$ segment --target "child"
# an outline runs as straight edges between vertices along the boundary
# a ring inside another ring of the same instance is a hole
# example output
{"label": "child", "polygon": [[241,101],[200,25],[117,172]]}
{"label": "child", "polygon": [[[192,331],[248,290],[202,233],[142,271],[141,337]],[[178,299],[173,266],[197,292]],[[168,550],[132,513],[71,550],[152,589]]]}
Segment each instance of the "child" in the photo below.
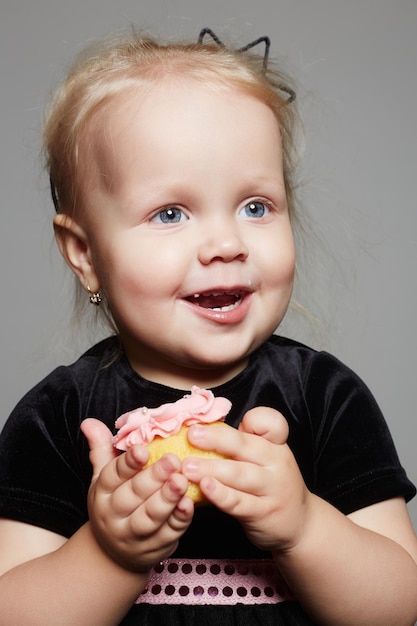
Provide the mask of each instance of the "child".
{"label": "child", "polygon": [[[294,218],[293,165],[296,114],[291,87],[246,49],[231,51],[219,42],[163,45],[133,36],[129,40],[113,42],[78,61],[58,91],[46,121],[45,142],[56,213],[54,224],[59,248],[93,304],[106,309],[117,329],[117,335],[95,345],[73,365],[56,369],[20,402],[3,430],[0,447],[0,502],[1,624],[77,625],[152,624],[255,624],[408,625],[417,619],[417,542],[404,503],[416,493],[399,462],[383,417],[365,385],[334,357],[272,334],[281,321],[291,299],[295,262],[292,223]],[[136,445],[120,456],[112,445],[115,418],[128,410],[177,400],[196,383],[232,400],[227,432],[208,426],[190,428],[189,440],[199,448],[220,451],[227,459],[179,459],[171,453],[142,471],[149,457],[146,448]],[[199,484],[209,503],[195,508],[185,494],[189,479]]]}

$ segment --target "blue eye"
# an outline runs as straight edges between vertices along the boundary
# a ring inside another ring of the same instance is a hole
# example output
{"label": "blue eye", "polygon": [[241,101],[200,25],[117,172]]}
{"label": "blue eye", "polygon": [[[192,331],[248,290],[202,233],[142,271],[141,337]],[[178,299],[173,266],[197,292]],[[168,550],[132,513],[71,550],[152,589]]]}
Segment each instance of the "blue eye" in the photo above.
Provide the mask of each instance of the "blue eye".
{"label": "blue eye", "polygon": [[158,212],[151,220],[158,223],[167,224],[176,224],[187,219],[186,215],[184,214],[182,210],[176,207],[167,207]]}
{"label": "blue eye", "polygon": [[245,205],[241,210],[240,215],[244,217],[255,218],[261,218],[269,213],[269,209],[266,204],[260,201],[252,201]]}

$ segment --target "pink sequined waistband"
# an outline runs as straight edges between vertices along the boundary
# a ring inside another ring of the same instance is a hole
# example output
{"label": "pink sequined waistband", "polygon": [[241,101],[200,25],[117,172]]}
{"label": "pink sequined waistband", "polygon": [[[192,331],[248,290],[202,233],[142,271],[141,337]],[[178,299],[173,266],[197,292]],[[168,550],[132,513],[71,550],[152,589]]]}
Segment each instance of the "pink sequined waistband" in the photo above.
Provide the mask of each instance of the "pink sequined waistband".
{"label": "pink sequined waistband", "polygon": [[166,559],[152,570],[147,588],[142,593],[135,603],[163,604],[232,605],[239,603],[248,604],[272,604],[293,599],[290,591],[272,560],[210,560],[188,559]]}

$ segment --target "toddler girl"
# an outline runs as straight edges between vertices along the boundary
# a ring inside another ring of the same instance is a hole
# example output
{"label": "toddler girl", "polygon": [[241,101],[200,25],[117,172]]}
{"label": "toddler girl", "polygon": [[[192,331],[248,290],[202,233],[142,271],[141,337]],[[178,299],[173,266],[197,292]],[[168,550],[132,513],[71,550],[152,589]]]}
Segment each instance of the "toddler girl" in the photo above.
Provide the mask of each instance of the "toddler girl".
{"label": "toddler girl", "polygon": [[[417,541],[404,503],[416,493],[399,462],[386,425],[371,394],[357,376],[330,355],[273,334],[285,315],[292,294],[295,260],[292,226],[294,219],[294,143],[296,115],[293,91],[284,77],[275,73],[247,49],[231,51],[220,43],[164,44],[134,36],[93,50],[77,62],[57,92],[45,124],[45,143],[56,214],[54,225],[59,249],[92,303],[112,317],[117,333],[96,345],[71,366],[57,368],[22,399],[7,422],[0,441],[0,561],[1,624],[77,625],[242,624],[412,625],[417,617]],[[113,447],[114,422],[119,415],[142,405],[152,407],[179,399],[196,384],[232,401],[227,430],[193,425],[188,437],[195,446],[223,454],[226,459],[179,459],[170,453],[147,469],[148,451],[138,444],[121,455]],[[208,504],[195,508],[186,494],[189,480],[199,484]]]}

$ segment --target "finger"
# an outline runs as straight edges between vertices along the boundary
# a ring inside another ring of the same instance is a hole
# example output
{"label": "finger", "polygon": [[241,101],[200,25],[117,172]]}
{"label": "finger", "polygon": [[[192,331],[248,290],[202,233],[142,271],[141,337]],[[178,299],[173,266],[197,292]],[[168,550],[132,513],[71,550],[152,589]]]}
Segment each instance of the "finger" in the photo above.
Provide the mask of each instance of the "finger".
{"label": "finger", "polygon": [[218,423],[206,425],[200,424],[193,425],[189,429],[187,435],[189,442],[194,446],[203,450],[217,452],[222,455],[230,457],[234,457],[236,452],[241,444],[240,440],[241,436],[236,429],[224,423]]}
{"label": "finger", "polygon": [[187,479],[193,482],[201,485],[201,481],[208,476],[214,478],[220,483],[226,487],[242,492],[259,496],[265,495],[270,487],[270,482],[269,477],[271,473],[270,468],[246,462],[238,462],[234,460],[187,457],[183,462],[182,467],[182,472]]}
{"label": "finger", "polygon": [[269,407],[257,407],[248,411],[245,415],[239,427],[239,431],[260,436],[275,444],[285,444],[288,438],[289,430],[287,422],[281,413]]}
{"label": "finger", "polygon": [[200,483],[200,488],[206,499],[219,509],[228,514],[238,519],[242,520],[255,511],[259,510],[260,500],[258,496],[250,493],[231,488],[225,485],[212,476],[204,476]]}
{"label": "finger", "polygon": [[121,454],[118,457],[110,475],[110,480],[114,482],[114,485],[128,481],[136,475],[145,466],[149,459],[149,454],[147,448],[144,446],[138,444],[131,447],[125,452]]}
{"label": "finger", "polygon": [[[259,436],[258,433],[249,432],[245,432],[244,427],[236,429],[224,424],[220,424],[217,428],[215,425],[197,425],[191,426],[188,432],[188,439],[195,446],[204,450],[216,451],[227,458],[263,465],[267,459],[275,454],[275,442],[271,442],[266,436]],[[279,421],[279,425],[275,433],[273,425],[268,431],[262,424],[257,428],[251,428],[251,430],[258,430],[262,433],[267,431],[269,437],[282,441],[284,436],[285,421],[280,414],[274,411],[275,416],[277,416]],[[273,410],[266,409],[266,413]],[[282,419],[284,423],[282,426]]]}
{"label": "finger", "polygon": [[99,420],[92,418],[88,418],[81,423],[81,429],[88,442],[90,450],[90,459],[93,469],[93,479],[97,478],[103,468],[113,459],[118,456],[118,452],[114,449],[112,433],[104,423]]}
{"label": "finger", "polygon": [[[185,494],[188,488],[188,479],[180,473],[173,473],[162,486],[160,492],[160,499],[162,503],[161,509],[168,507],[172,509],[174,504],[176,507]],[[161,517],[165,517],[163,513]]]}
{"label": "finger", "polygon": [[160,523],[156,522],[150,517],[144,519],[140,511],[135,512],[132,522],[135,529],[136,539],[140,541],[142,548],[153,555],[151,559],[152,562],[159,561],[171,555],[175,550],[178,545],[179,539],[187,529],[192,521],[194,510],[194,505],[191,499],[184,495],[177,504],[171,507]]}
{"label": "finger", "polygon": [[171,531],[177,534],[179,533],[183,533],[190,524],[192,520],[194,512],[194,504],[190,497],[184,495],[177,503],[171,514],[168,516],[167,524]]}
{"label": "finger", "polygon": [[[179,473],[181,466],[180,460],[174,454],[167,454],[145,469],[140,468],[132,472],[132,468],[122,458],[118,459],[113,469],[110,465],[104,472],[103,488],[112,494],[112,505],[119,516],[127,516],[160,491],[166,483],[170,481],[175,473]],[[171,493],[168,486],[164,492],[167,500],[171,503],[170,494],[173,502],[178,502],[188,488],[188,479],[180,475],[183,486],[178,486],[179,492],[176,492],[177,486],[175,482],[171,485],[173,493]]]}
{"label": "finger", "polygon": [[188,485],[188,481],[182,474],[174,473],[168,479],[161,487],[139,506],[131,515],[131,527],[135,534],[144,537],[152,535],[169,522],[175,522],[175,526],[183,527],[186,517],[188,524],[190,508],[186,502],[182,504],[182,514],[180,509],[176,516],[174,513],[178,505],[184,498]]}

